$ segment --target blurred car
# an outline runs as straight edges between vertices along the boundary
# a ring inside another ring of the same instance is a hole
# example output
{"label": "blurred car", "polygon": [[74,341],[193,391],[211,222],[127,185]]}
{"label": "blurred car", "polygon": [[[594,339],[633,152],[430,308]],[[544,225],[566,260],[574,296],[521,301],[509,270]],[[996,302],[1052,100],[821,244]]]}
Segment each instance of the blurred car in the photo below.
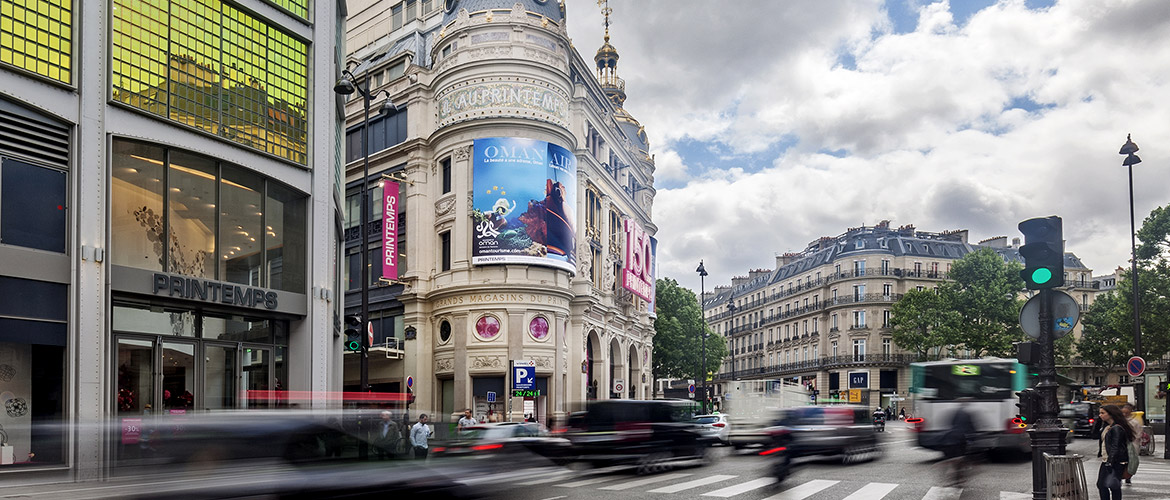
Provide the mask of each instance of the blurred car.
{"label": "blurred car", "polygon": [[881,451],[870,413],[867,408],[858,406],[827,406],[820,405],[785,409],[781,411],[775,426],[769,429],[777,445],[785,447],[788,455],[792,457],[825,456],[841,456],[844,463],[854,463],[878,457]]}
{"label": "blurred car", "polygon": [[695,422],[699,424],[702,434],[707,437],[714,439],[723,444],[729,444],[731,425],[726,414],[711,414],[709,415],[701,415],[694,417]]}
{"label": "blurred car", "polygon": [[1062,404],[1060,408],[1059,416],[1066,428],[1070,429],[1073,435],[1081,437],[1091,437],[1092,429],[1098,415],[1099,404],[1090,402],[1076,402],[1068,404]]}
{"label": "blurred car", "polygon": [[692,460],[706,461],[709,457],[709,448],[716,442],[715,438],[707,437],[693,418],[697,406],[692,402],[684,400],[606,400],[590,402],[584,411],[570,414],[566,436],[573,445],[573,460],[597,465],[636,464],[638,473],[649,473],[664,470],[681,461]]}
{"label": "blurred car", "polygon": [[[337,416],[264,410],[216,413],[205,413],[122,419],[110,433],[115,439],[115,460],[110,471],[111,479],[101,484],[108,497],[139,499],[187,498],[196,499],[265,498],[350,498],[383,497],[387,494],[404,494],[410,498],[477,498],[483,494],[455,480],[465,475],[465,468],[456,464],[428,463],[411,460],[375,460],[373,452],[359,459],[359,448],[374,449],[369,441],[348,431]],[[128,432],[127,421],[135,426]]]}
{"label": "blurred car", "polygon": [[444,442],[437,442],[431,449],[431,455],[435,458],[465,458],[490,460],[500,467],[509,468],[543,465],[550,461],[557,464],[564,463],[571,454],[571,444],[568,439],[552,436],[542,424],[523,422],[500,422],[479,424],[466,427],[452,439]]}
{"label": "blurred car", "polygon": [[728,443],[738,450],[753,447],[770,445],[773,441],[773,427],[778,419],[778,412],[765,417],[748,420],[740,418],[731,417],[729,423],[730,431],[728,435]]}

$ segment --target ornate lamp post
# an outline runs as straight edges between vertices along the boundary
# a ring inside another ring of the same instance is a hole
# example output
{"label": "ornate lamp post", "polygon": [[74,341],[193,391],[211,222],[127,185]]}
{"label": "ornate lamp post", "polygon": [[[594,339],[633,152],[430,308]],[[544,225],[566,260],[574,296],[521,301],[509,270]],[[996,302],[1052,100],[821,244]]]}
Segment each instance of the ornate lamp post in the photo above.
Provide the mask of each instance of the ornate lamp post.
{"label": "ornate lamp post", "polygon": [[[1136,231],[1134,205],[1133,174],[1133,166],[1143,161],[1135,153],[1140,149],[1131,139],[1131,135],[1127,134],[1127,141],[1120,149],[1118,154],[1127,155],[1122,164],[1128,168],[1131,229],[1131,268],[1133,288],[1133,316],[1134,356],[1142,356],[1140,325],[1140,301],[1138,279],[1138,269],[1136,257]],[[1138,383],[1135,392],[1136,405],[1138,410],[1144,410],[1144,403],[1143,384]]]}

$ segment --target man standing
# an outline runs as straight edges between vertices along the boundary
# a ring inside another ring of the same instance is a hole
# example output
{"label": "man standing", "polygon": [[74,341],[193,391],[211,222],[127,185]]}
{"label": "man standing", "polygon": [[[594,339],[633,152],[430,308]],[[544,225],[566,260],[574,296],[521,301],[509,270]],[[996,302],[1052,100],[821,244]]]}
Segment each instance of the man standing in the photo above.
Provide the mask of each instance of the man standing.
{"label": "man standing", "polygon": [[397,424],[391,421],[392,414],[388,411],[382,411],[380,415],[381,419],[375,426],[373,443],[375,447],[377,458],[387,458],[393,455],[396,442],[401,436]]}
{"label": "man standing", "polygon": [[428,418],[426,414],[420,414],[418,421],[412,428],[410,434],[410,440],[413,447],[414,453],[416,459],[426,459],[428,452],[428,446],[427,441],[430,434],[430,430],[427,424]]}
{"label": "man standing", "polygon": [[462,417],[458,420],[457,425],[457,431],[461,434],[467,430],[467,427],[473,426],[479,423],[472,415],[471,409],[466,409]]}
{"label": "man standing", "polygon": [[[1142,419],[1139,415],[1134,414],[1135,407],[1132,403],[1126,402],[1121,408],[1121,412],[1128,422],[1133,432],[1133,441],[1135,448],[1140,451],[1142,434],[1143,430]],[[1132,484],[1131,479],[1125,479],[1125,484]]]}

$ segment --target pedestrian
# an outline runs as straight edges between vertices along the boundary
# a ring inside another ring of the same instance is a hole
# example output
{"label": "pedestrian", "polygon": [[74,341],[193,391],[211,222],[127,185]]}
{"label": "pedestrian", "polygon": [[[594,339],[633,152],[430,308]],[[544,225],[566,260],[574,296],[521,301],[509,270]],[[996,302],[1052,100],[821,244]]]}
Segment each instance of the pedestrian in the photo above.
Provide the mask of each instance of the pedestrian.
{"label": "pedestrian", "polygon": [[900,409],[899,415],[899,419],[901,420],[905,420],[906,418],[906,411],[904,407]]}
{"label": "pedestrian", "polygon": [[968,408],[969,397],[961,397],[959,405],[952,416],[950,427],[947,433],[947,448],[945,452],[946,458],[951,462],[952,470],[952,479],[957,485],[965,482],[967,469],[970,465],[969,457],[971,452],[969,441],[975,434],[976,430],[972,415]]}
{"label": "pedestrian", "polygon": [[888,405],[885,409],[885,414],[886,418],[892,418],[893,412],[892,407]]}
{"label": "pedestrian", "polygon": [[1129,459],[1127,445],[1132,440],[1133,430],[1120,409],[1113,405],[1105,405],[1099,411],[1099,418],[1105,421],[1107,425],[1103,431],[1101,440],[1104,452],[1096,484],[1102,500],[1122,500],[1121,482],[1122,475],[1126,471]]}
{"label": "pedestrian", "polygon": [[[1133,414],[1135,407],[1132,403],[1126,402],[1121,408],[1122,413],[1133,432],[1132,439],[1135,449],[1141,450],[1141,436],[1143,431],[1143,427],[1140,416]],[[1125,484],[1132,484],[1131,478],[1125,478]]]}
{"label": "pedestrian", "polygon": [[466,409],[462,417],[458,420],[457,425],[457,432],[461,435],[465,433],[468,427],[476,425],[479,423],[472,415],[471,409]]}
{"label": "pedestrian", "polygon": [[426,414],[420,414],[417,423],[411,428],[410,439],[414,452],[415,459],[426,459],[428,452],[428,445],[427,440],[431,433],[430,429],[427,424],[428,418]]}
{"label": "pedestrian", "polygon": [[372,430],[372,441],[374,445],[376,457],[380,459],[391,458],[394,452],[395,443],[400,437],[398,427],[396,423],[392,421],[392,415],[390,411],[382,411],[380,414],[380,421],[376,424]]}

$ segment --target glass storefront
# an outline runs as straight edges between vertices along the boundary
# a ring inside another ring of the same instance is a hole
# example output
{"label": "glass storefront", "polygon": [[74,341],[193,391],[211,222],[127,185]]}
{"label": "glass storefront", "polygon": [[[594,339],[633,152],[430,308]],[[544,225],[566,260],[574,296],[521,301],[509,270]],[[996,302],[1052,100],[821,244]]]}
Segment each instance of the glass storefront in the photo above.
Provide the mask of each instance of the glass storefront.
{"label": "glass storefront", "polygon": [[287,390],[288,367],[285,361],[288,341],[287,321],[229,315],[126,303],[114,305],[112,314],[114,343],[116,347],[116,389],[113,397],[121,433],[117,438],[116,455],[120,461],[150,458],[152,429],[168,428],[181,423],[183,416],[193,411],[274,407],[281,404],[281,399],[271,391]]}
{"label": "glass storefront", "polygon": [[165,269],[176,274],[305,294],[307,265],[307,196],[241,167],[181,151],[127,140],[115,139],[113,145],[111,227],[111,262],[116,265],[159,271]]}
{"label": "glass storefront", "polygon": [[65,372],[65,349],[67,337],[67,285],[7,277],[0,277],[0,328],[0,441],[0,469],[17,466],[60,465],[65,461],[63,427],[58,424],[64,419]]}

